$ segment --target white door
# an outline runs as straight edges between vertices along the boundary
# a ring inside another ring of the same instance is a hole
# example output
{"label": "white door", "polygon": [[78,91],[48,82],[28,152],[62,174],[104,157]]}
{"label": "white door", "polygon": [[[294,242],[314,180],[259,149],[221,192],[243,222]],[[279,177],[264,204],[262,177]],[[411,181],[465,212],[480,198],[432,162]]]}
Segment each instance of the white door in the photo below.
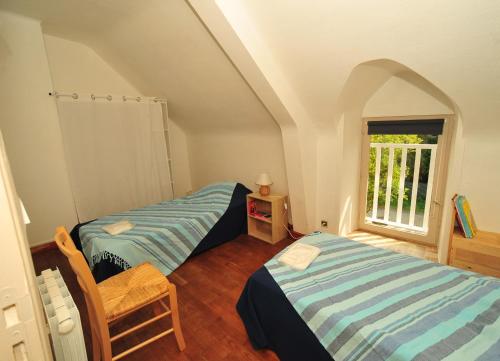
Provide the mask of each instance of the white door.
{"label": "white door", "polygon": [[1,242],[0,263],[0,357],[2,361],[38,360],[47,361],[52,360],[42,307],[36,286],[34,272],[19,201],[13,182],[5,150],[3,139],[0,132],[0,238]]}

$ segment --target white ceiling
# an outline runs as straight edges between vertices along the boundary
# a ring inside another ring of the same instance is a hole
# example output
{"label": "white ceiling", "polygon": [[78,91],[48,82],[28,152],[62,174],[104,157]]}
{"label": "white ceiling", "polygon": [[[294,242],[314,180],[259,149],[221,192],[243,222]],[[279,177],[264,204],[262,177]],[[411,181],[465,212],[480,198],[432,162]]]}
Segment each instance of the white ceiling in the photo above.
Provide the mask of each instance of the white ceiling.
{"label": "white ceiling", "polygon": [[[363,0],[356,2],[341,0],[322,1],[274,0],[271,7],[269,1],[237,0],[216,0],[222,9],[230,7],[245,14],[252,26],[251,33],[275,62],[296,95],[299,102],[314,121],[325,124],[332,121],[340,94],[352,70],[362,62],[384,58],[397,61],[414,70],[440,89],[455,102],[463,113],[465,123],[482,121],[485,126],[491,126],[494,115],[500,111],[500,1],[488,0],[472,3],[468,0],[420,0]],[[171,116],[189,131],[278,131],[278,127],[268,112],[186,2],[182,0],[2,0],[0,7],[39,19],[46,33],[85,43],[146,95],[167,96]],[[258,64],[265,75],[268,71],[263,64]],[[236,31],[240,24],[232,24]]]}
{"label": "white ceiling", "polygon": [[[269,6],[269,2],[248,0],[216,0],[219,7],[231,18],[237,19],[239,14],[245,14],[252,29],[242,29],[239,33],[251,33],[278,65],[303,106],[317,122],[330,122],[334,116],[338,100],[349,74],[358,64],[377,59],[390,59],[403,64],[421,75],[447,94],[464,112],[464,121],[482,121],[494,124],[484,116],[485,108],[497,114],[500,108],[500,2],[496,0],[485,0],[477,2],[466,0],[361,0],[357,1],[337,0],[321,1],[273,0],[273,6]],[[237,29],[246,25],[232,21],[233,28]],[[261,70],[267,71],[260,63]]]}
{"label": "white ceiling", "polygon": [[2,0],[0,8],[41,20],[43,32],[83,43],[92,48],[145,95],[154,96],[164,96],[168,98],[170,116],[190,132],[229,131],[279,131],[278,127],[271,116],[188,5],[182,0],[42,0]]}

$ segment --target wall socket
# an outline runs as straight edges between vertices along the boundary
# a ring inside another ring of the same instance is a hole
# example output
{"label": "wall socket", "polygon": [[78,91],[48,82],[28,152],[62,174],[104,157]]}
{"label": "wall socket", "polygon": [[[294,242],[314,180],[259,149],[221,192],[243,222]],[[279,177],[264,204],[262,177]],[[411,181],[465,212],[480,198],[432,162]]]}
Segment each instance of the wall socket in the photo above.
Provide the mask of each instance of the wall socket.
{"label": "wall socket", "polygon": [[321,220],[321,226],[324,227],[328,227],[328,221],[326,220]]}

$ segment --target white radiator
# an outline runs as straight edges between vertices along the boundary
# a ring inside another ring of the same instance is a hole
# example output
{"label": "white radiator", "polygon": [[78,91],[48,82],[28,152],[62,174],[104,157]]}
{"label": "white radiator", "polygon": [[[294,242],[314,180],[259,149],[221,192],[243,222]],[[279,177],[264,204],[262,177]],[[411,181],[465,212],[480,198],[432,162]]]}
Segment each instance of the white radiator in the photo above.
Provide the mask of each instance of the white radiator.
{"label": "white radiator", "polygon": [[79,312],[58,269],[54,270],[47,269],[42,271],[41,275],[37,277],[38,286],[44,307],[50,331],[56,361],[87,361],[87,357]]}

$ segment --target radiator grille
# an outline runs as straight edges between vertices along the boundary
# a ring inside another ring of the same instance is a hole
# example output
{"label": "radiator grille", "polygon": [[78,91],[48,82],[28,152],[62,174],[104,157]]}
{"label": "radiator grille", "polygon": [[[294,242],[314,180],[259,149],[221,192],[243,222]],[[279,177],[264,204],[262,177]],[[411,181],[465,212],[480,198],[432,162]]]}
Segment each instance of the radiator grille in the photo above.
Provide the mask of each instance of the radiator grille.
{"label": "radiator grille", "polygon": [[42,272],[37,278],[38,287],[43,304],[49,328],[56,361],[87,361],[87,357],[79,312],[67,287],[58,269],[54,270],[48,269]]}

